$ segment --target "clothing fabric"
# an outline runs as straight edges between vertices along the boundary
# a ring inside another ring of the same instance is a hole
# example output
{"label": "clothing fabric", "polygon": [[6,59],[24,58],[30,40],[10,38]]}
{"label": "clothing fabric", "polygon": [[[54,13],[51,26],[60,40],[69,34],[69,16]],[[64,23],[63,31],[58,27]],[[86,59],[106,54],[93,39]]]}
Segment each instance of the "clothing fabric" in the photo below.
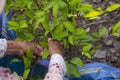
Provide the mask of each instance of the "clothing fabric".
{"label": "clothing fabric", "polygon": [[64,60],[62,56],[56,53],[57,54],[52,55],[51,58],[49,66],[49,69],[47,74],[44,80],[63,80],[63,78],[66,72],[66,68]]}
{"label": "clothing fabric", "polygon": [[[65,63],[63,57],[62,56],[58,54],[55,54],[51,56],[51,60],[50,61],[48,73],[47,72],[46,76],[44,80],[63,80],[63,76],[65,75],[66,69]],[[1,59],[4,55],[6,51],[7,47],[7,40],[3,39],[0,39],[0,57]],[[0,75],[0,79],[3,80],[20,80],[14,76],[15,75],[9,74],[5,75],[6,73],[0,72]],[[3,75],[1,75],[1,74],[5,74]]]}
{"label": "clothing fabric", "polygon": [[4,39],[0,39],[0,58],[3,57],[5,52],[6,52],[7,46],[7,41]]}

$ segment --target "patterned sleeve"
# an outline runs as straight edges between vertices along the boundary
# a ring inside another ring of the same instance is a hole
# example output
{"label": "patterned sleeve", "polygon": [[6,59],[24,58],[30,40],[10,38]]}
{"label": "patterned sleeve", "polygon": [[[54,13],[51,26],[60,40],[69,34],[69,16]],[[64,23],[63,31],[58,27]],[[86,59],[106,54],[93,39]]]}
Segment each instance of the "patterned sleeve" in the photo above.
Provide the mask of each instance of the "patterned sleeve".
{"label": "patterned sleeve", "polygon": [[7,47],[7,40],[5,39],[0,39],[0,57],[1,59],[4,55],[6,51]]}
{"label": "patterned sleeve", "polygon": [[63,80],[63,78],[66,72],[66,68],[64,60],[62,56],[58,54],[55,54],[51,56],[51,60],[50,61],[48,73],[47,72],[46,76],[44,80]]}

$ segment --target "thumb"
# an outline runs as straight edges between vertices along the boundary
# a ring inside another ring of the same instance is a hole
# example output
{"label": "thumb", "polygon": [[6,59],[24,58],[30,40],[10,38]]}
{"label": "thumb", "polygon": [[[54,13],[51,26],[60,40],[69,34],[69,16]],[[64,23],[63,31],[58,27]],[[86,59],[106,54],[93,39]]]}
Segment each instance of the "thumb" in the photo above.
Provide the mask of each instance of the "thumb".
{"label": "thumb", "polygon": [[51,39],[53,38],[48,38],[48,45],[49,47],[53,45],[51,44],[54,44],[53,40]]}
{"label": "thumb", "polygon": [[25,50],[18,50],[18,54],[21,58],[25,52],[23,51]]}

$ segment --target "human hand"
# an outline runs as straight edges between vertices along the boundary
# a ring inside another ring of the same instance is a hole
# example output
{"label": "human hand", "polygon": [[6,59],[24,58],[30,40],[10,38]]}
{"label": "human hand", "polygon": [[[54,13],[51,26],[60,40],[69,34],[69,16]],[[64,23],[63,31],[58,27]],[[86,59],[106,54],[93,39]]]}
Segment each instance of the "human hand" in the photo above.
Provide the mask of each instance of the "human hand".
{"label": "human hand", "polygon": [[42,47],[41,47],[38,45],[34,43],[23,42],[17,41],[7,41],[8,43],[7,50],[5,55],[17,55],[21,56],[25,55],[26,49],[29,48],[30,48],[34,55],[38,57],[40,57],[43,50]]}
{"label": "human hand", "polygon": [[25,53],[27,48],[31,48],[30,49],[33,53],[34,55],[40,57],[43,50],[43,48],[38,45],[34,43],[22,42],[18,42],[19,47],[18,45],[19,51],[18,55],[22,56],[23,54],[24,56],[24,52]]}
{"label": "human hand", "polygon": [[50,37],[48,40],[48,48],[50,55],[57,54],[61,54],[59,55],[63,56],[64,52],[63,46],[57,42],[54,42]]}

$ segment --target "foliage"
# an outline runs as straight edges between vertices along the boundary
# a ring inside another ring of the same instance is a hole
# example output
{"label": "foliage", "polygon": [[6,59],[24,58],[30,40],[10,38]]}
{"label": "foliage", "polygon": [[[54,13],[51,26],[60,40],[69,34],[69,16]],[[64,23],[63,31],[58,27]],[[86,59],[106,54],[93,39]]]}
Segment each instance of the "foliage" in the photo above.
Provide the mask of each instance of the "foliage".
{"label": "foliage", "polygon": [[29,49],[31,48],[27,48],[26,51],[26,56],[23,56],[24,66],[25,66],[24,69],[23,77],[24,79],[25,80],[27,79],[30,72],[31,64],[31,62],[33,58],[33,54],[31,50]]}
{"label": "foliage", "polygon": [[120,22],[117,22],[117,23],[113,25],[112,30],[112,35],[118,37],[120,37],[120,34],[118,30],[120,29]]}
{"label": "foliage", "polygon": [[[79,16],[84,17],[84,19],[88,20],[91,19],[95,19],[99,17],[101,15],[107,12],[111,12],[115,10],[120,7],[120,4],[114,4],[110,6],[104,11],[101,9],[100,8],[94,9],[92,5],[87,3],[84,3],[80,0],[7,0],[6,13],[7,14],[9,10],[14,10],[15,13],[14,16],[10,22],[9,20],[8,26],[9,24],[9,29],[16,30],[18,37],[16,40],[28,41],[29,42],[33,41],[36,37],[40,37],[40,40],[37,40],[37,41],[42,47],[47,48],[47,41],[48,37],[52,37],[55,40],[61,41],[64,45],[65,48],[69,48],[70,45],[74,46],[75,45],[81,47],[82,51],[82,55],[84,55],[88,57],[89,58],[91,58],[91,55],[89,54],[93,47],[92,46],[91,41],[96,41],[100,39],[104,36],[107,31],[106,27],[101,28],[97,34],[97,32],[91,33],[92,34],[86,32],[86,27],[88,26],[82,27],[76,27],[77,22],[76,18],[79,18]],[[78,77],[80,76],[79,72],[77,70],[76,65],[82,67],[83,67],[83,65],[82,61],[78,58],[73,58],[71,61],[66,63],[67,65],[67,74],[69,77],[71,73]],[[31,63],[31,59],[33,55],[29,55],[30,58],[23,57],[24,59],[24,64],[26,65],[25,69],[27,69],[25,72],[25,79],[28,74],[29,70],[27,65],[30,65]],[[48,56],[48,51],[45,51],[42,57],[45,58]],[[27,53],[31,53],[28,49]],[[79,14],[80,12],[81,14],[81,15]],[[76,63],[81,63],[79,64]]]}

